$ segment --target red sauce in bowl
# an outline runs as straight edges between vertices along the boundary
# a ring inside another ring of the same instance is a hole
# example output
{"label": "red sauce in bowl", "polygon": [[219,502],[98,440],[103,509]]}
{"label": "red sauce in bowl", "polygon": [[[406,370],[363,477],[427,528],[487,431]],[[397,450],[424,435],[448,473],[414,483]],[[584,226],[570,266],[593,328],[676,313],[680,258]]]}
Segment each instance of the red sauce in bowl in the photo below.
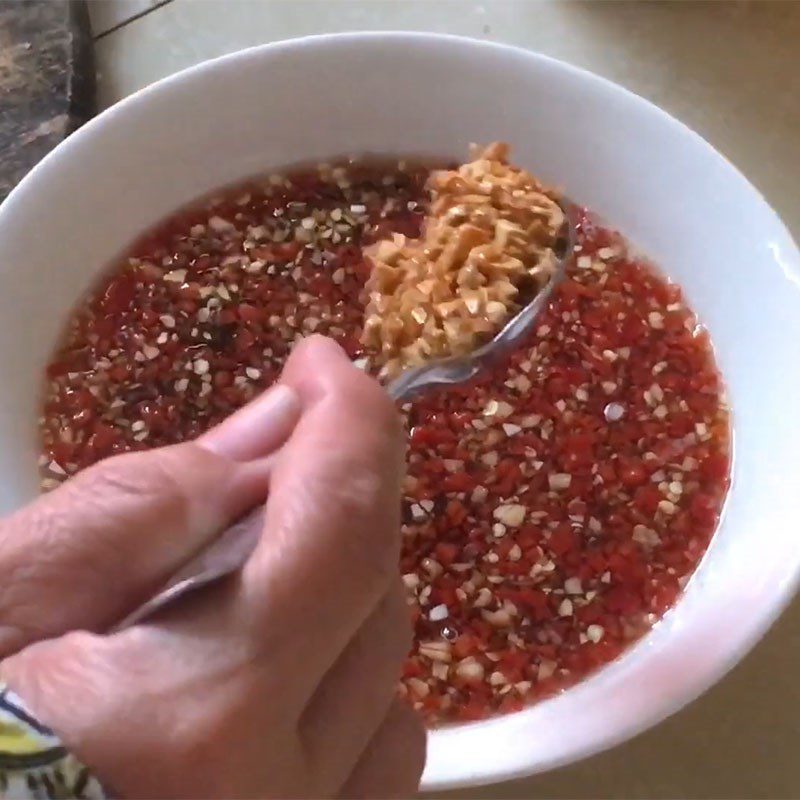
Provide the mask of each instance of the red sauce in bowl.
{"label": "red sauce in bowl", "polygon": [[[594,223],[588,213],[581,219],[575,258],[550,307],[527,342],[503,365],[465,387],[429,395],[403,406],[410,434],[401,568],[415,627],[415,643],[405,664],[401,691],[432,725],[517,710],[572,684],[616,657],[643,634],[673,605],[712,539],[729,483],[730,433],[723,389],[708,336],[684,302],[680,290],[630,251],[620,235]],[[417,236],[425,208],[425,168],[400,162],[311,170],[248,184],[180,212],[137,243],[77,307],[48,368],[41,423],[43,488],[47,489],[105,456],[192,439],[275,381],[295,339],[314,332],[335,337],[353,357],[369,362],[359,345],[363,285],[370,271],[361,248],[393,231]]]}

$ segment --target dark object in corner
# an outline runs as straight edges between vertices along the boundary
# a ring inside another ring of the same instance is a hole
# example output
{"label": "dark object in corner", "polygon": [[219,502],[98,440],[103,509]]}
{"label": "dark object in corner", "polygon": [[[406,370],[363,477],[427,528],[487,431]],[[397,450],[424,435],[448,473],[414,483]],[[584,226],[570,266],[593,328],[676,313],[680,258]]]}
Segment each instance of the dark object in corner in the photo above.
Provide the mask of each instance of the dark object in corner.
{"label": "dark object in corner", "polygon": [[0,0],[0,202],[22,177],[54,147],[93,115],[95,110],[95,79],[92,40],[86,3],[82,0]]}

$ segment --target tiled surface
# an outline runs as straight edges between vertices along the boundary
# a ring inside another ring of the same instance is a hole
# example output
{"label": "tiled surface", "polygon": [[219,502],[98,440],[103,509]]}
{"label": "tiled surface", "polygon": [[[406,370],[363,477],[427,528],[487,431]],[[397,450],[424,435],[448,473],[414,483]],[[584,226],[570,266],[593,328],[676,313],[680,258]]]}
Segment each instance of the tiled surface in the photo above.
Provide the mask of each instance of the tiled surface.
{"label": "tiled surface", "polygon": [[101,36],[146,13],[165,3],[165,0],[88,0],[87,4],[93,32],[96,37]]}
{"label": "tiled surface", "polygon": [[798,197],[800,114],[800,2],[671,3],[541,2],[534,0],[196,0],[175,0],[97,42],[100,102],[104,106],[157,79],[199,61],[247,46],[293,36],[346,30],[403,29],[457,33],[529,47],[598,72],[663,106],[702,134],[732,159],[764,193],[800,237],[800,203]]}
{"label": "tiled surface", "polygon": [[[741,168],[780,213],[797,239],[800,233],[800,2],[643,3],[434,0],[175,0],[104,36],[96,43],[101,104],[106,105],[159,78],[201,60],[244,47],[291,36],[347,30],[401,29],[449,32],[526,46],[593,70],[656,102],[697,130]],[[675,717],[626,745],[563,770],[517,782],[452,794],[459,797],[800,798],[800,606],[797,602],[759,646],[726,680]],[[106,31],[156,0],[91,0],[96,33]]]}

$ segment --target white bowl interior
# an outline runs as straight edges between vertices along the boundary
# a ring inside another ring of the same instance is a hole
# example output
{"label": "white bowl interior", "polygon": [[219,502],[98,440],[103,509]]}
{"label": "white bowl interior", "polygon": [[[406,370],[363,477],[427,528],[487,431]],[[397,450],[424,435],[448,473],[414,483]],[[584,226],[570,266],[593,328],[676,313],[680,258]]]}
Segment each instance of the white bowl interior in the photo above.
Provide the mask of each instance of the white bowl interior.
{"label": "white bowl interior", "polygon": [[36,493],[35,420],[41,369],[70,307],[102,267],[139,233],[185,202],[230,182],[288,164],[349,153],[464,154],[470,142],[511,141],[514,158],[617,226],[681,285],[712,334],[734,412],[735,474],[724,520],[710,550],[680,603],[650,635],[622,658],[569,692],[514,715],[432,733],[424,784],[429,789],[487,782],[550,768],[614,744],[670,714],[721,676],[766,628],[795,589],[800,558],[794,527],[800,515],[800,427],[792,422],[800,404],[800,370],[795,369],[800,331],[800,255],[780,221],[742,176],[698,136],[645,101],[592,75],[528,52],[449,37],[403,34],[325,36],[257,48],[192,68],[131,97],[94,120],[40,163],[0,209],[0,373],[5,384],[0,403],[0,509],[11,510]]}

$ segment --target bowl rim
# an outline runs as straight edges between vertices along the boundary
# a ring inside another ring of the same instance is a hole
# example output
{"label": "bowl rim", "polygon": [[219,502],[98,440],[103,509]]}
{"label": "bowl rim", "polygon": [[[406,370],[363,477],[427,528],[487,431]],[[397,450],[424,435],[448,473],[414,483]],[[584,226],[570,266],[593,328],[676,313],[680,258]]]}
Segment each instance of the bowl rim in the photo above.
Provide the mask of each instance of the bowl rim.
{"label": "bowl rim", "polygon": [[[70,155],[72,144],[84,138],[98,135],[122,108],[129,112],[168,86],[199,78],[205,73],[263,55],[329,46],[348,47],[364,42],[392,42],[418,46],[445,45],[479,53],[491,51],[515,56],[535,69],[547,68],[573,76],[603,92],[610,92],[646,109],[649,114],[704,149],[708,156],[724,166],[730,178],[734,179],[772,214],[774,224],[782,228],[793,261],[800,263],[800,253],[787,228],[759,191],[728,158],[688,126],[648,100],[604,77],[559,59],[517,46],[450,34],[406,31],[361,31],[319,34],[282,40],[253,46],[215,57],[180,70],[134,92],[95,116],[37,163],[0,205],[0,229],[7,212],[30,191],[35,191],[39,180],[46,179],[51,165]],[[532,758],[528,765],[482,765],[477,773],[467,767],[462,774],[437,774],[427,766],[422,782],[422,789],[437,790],[485,784],[527,776],[532,772],[549,770],[608,749],[651,727],[682,708],[723,677],[755,645],[790,602],[800,586],[800,553],[798,549],[797,558],[785,564],[785,580],[770,597],[769,602],[753,613],[735,641],[710,664],[683,680],[679,689],[654,702],[642,715],[616,728],[612,735],[598,734],[587,744],[576,747],[569,743],[543,757]],[[431,732],[431,741],[448,737],[452,731],[488,725],[480,721]],[[635,650],[646,646],[648,634],[626,651],[621,658],[593,674],[603,673]],[[487,724],[507,724],[519,714],[490,719]],[[585,681],[570,689],[570,693],[582,692],[589,681]],[[546,700],[538,705],[550,704],[554,700]]]}

